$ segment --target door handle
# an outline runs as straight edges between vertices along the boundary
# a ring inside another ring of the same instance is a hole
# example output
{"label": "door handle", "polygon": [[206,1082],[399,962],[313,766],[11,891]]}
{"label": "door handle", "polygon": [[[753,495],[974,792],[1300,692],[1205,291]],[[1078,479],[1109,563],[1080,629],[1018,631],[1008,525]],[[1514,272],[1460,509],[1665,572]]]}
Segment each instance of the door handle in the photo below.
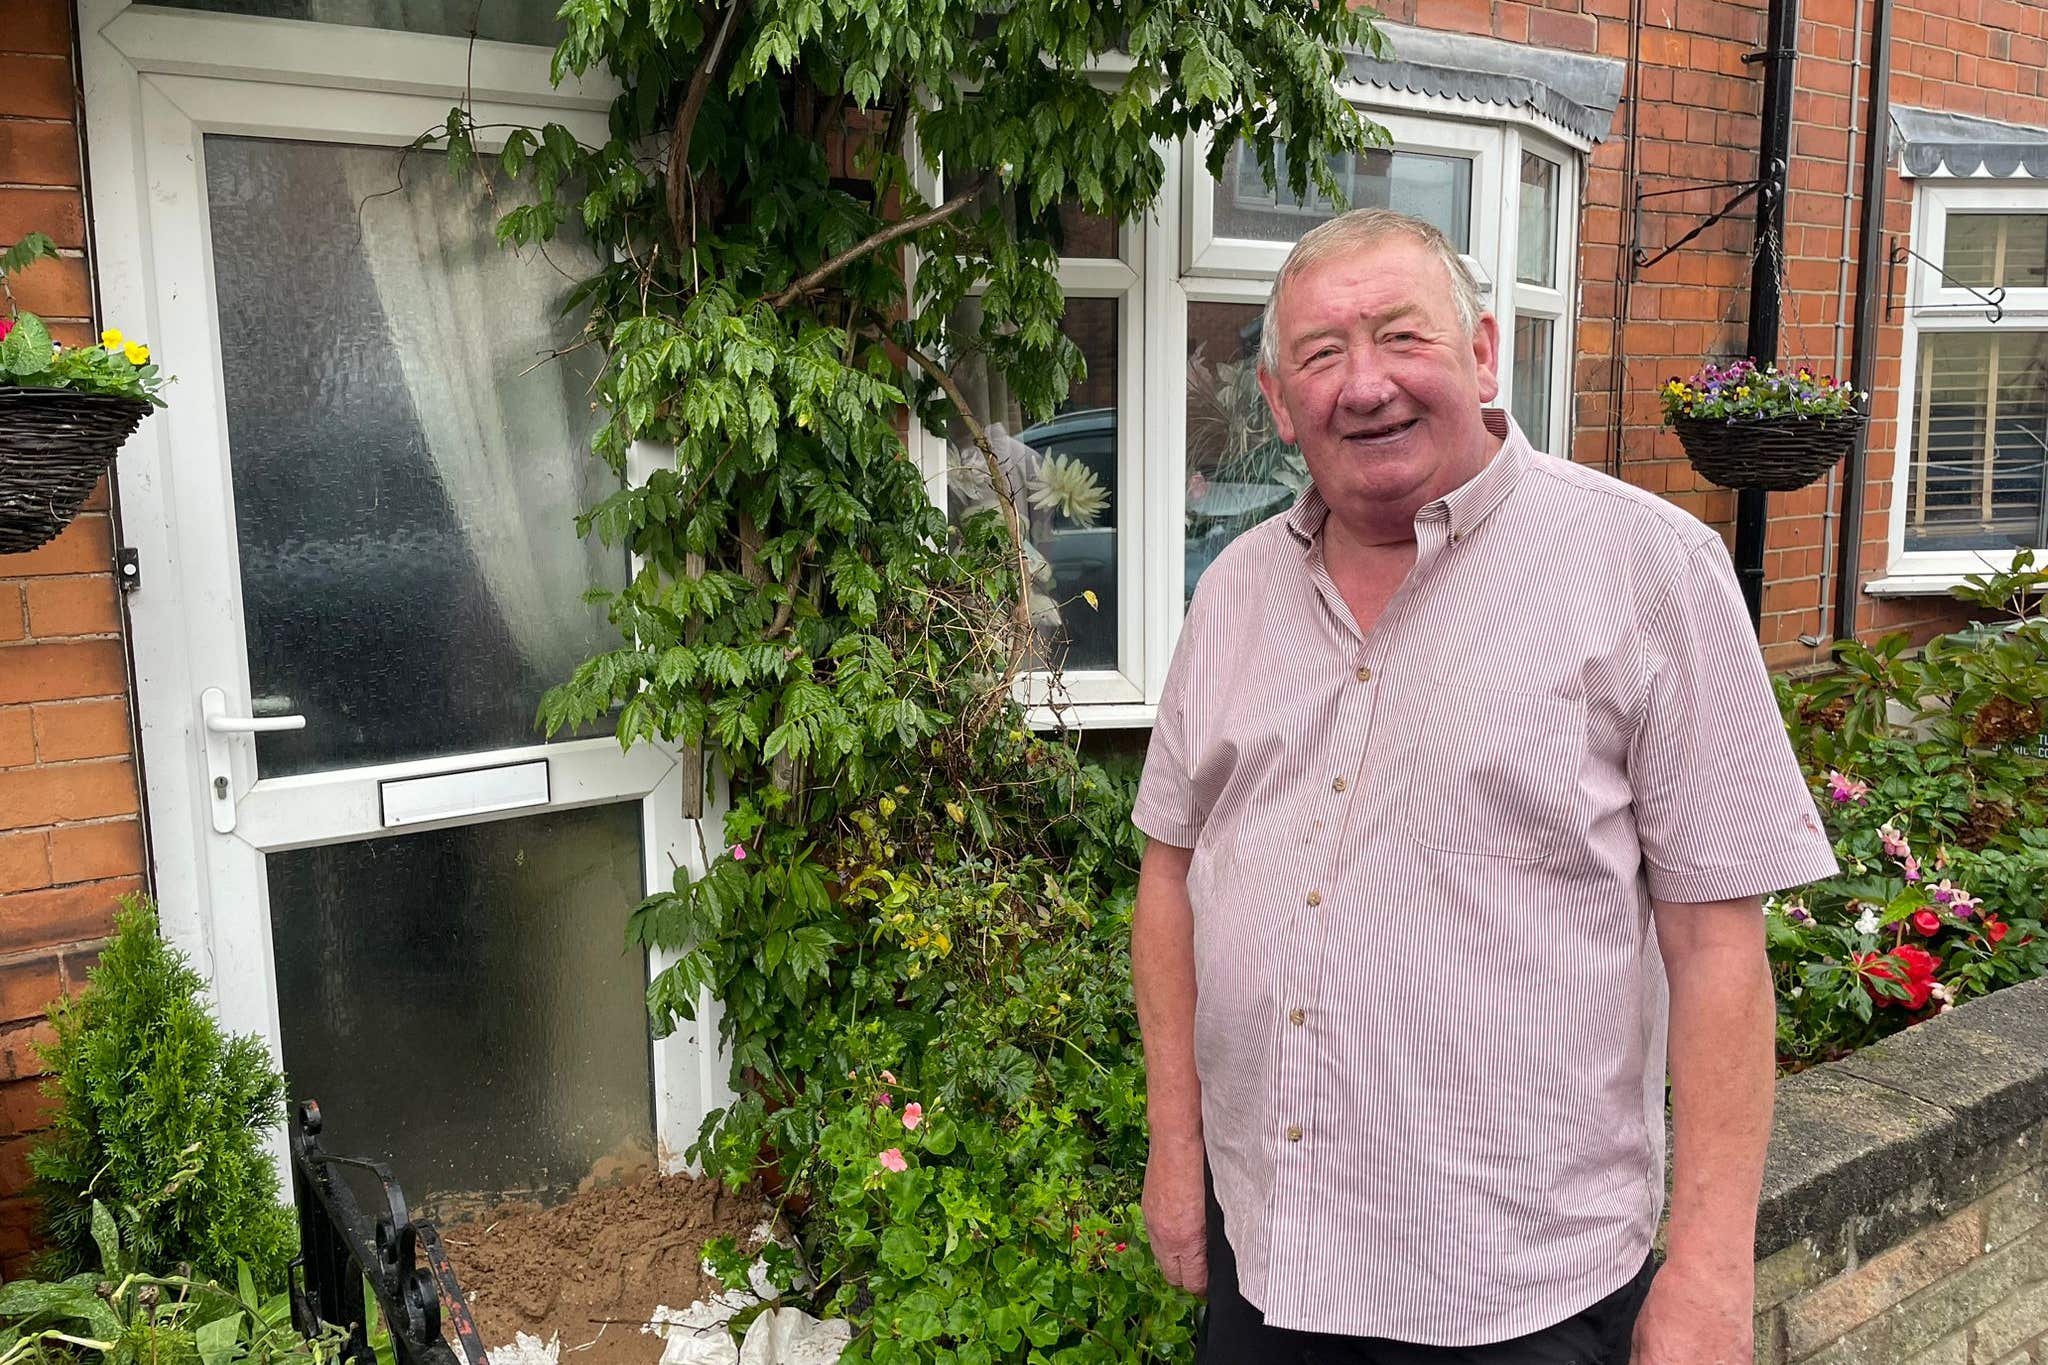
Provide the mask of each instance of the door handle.
{"label": "door handle", "polygon": [[235,795],[233,791],[231,738],[235,735],[300,730],[307,726],[303,715],[267,717],[229,715],[224,691],[217,687],[204,689],[201,700],[205,762],[212,827],[219,833],[233,832],[236,821]]}

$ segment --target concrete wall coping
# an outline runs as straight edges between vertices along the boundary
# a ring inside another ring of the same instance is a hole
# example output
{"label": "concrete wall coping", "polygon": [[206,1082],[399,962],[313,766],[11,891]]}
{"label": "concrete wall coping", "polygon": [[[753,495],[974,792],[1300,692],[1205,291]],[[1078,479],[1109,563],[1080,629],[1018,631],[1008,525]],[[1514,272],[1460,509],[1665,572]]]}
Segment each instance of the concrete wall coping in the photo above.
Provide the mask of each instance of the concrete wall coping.
{"label": "concrete wall coping", "polygon": [[1843,1059],[1781,1079],[1761,1201],[1756,1248],[1758,1259],[1803,1242],[1824,1259],[1862,1260],[1984,1195],[2018,1171],[2040,1162],[2048,1128],[2048,978],[1985,995]]}

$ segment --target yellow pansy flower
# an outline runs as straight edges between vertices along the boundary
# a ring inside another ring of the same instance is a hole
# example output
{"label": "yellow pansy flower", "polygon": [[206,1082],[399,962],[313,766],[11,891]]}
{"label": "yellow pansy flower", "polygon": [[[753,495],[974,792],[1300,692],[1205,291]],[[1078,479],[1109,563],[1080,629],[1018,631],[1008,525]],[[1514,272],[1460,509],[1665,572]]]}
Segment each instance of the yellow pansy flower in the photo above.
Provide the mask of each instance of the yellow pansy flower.
{"label": "yellow pansy flower", "polygon": [[124,345],[124,333],[118,329],[109,329],[102,332],[101,337],[101,345],[110,352],[122,349]]}
{"label": "yellow pansy flower", "polygon": [[146,345],[132,342],[126,344],[123,350],[123,355],[131,365],[140,366],[148,362],[150,353]]}

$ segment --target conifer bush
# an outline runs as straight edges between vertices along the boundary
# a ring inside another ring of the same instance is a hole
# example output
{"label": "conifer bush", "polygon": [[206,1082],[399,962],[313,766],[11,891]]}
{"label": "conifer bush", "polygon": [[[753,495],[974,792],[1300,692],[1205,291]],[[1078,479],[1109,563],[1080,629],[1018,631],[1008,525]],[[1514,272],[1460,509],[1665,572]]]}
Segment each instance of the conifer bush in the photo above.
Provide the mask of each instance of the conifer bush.
{"label": "conifer bush", "polygon": [[62,1276],[98,1263],[92,1212],[96,1200],[113,1214],[121,1240],[139,1265],[190,1263],[204,1277],[234,1284],[240,1261],[266,1291],[281,1286],[297,1237],[290,1210],[280,1203],[277,1175],[263,1142],[264,1132],[282,1120],[286,1085],[259,1038],[225,1034],[209,1009],[202,980],[181,953],[160,939],[154,906],[144,898],[123,898],[115,937],[105,948],[85,990],[50,1007],[57,1040],[43,1052],[52,1074],[45,1091],[59,1102],[48,1137],[29,1154],[50,1247],[48,1272]]}

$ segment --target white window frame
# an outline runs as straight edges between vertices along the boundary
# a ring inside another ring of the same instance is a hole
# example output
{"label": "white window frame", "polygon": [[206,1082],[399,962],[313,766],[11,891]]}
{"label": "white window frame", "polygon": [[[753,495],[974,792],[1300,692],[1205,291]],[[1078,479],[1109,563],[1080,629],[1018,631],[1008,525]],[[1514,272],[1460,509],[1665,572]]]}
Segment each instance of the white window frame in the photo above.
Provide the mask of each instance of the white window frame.
{"label": "white window frame", "polygon": [[[1898,391],[1887,572],[1884,577],[1867,585],[1865,591],[1880,596],[1940,593],[1969,575],[2008,568],[2014,550],[1906,550],[1907,521],[1915,481],[1919,368],[1922,338],[1929,334],[2048,329],[2048,288],[2008,289],[2002,301],[2002,319],[1995,325],[1988,320],[1986,303],[1967,289],[1946,283],[1935,268],[1909,256],[1906,262],[1900,379]],[[2029,180],[1922,182],[1914,208],[1913,250],[1930,261],[1944,261],[1948,218],[1951,213],[2048,213],[2048,182]]]}
{"label": "white window frame", "polygon": [[[1058,275],[1072,297],[1119,297],[1124,391],[1119,397],[1119,656],[1116,670],[1069,671],[1056,696],[1045,673],[1021,679],[1018,692],[1038,724],[1104,728],[1152,725],[1184,614],[1186,375],[1189,305],[1201,303],[1263,304],[1292,243],[1216,237],[1214,226],[1214,182],[1205,165],[1210,140],[1199,136],[1159,147],[1165,172],[1159,197],[1143,222],[1124,224],[1119,262],[1064,259]],[[1387,91],[1346,82],[1339,91],[1391,133],[1395,149],[1461,157],[1473,162],[1471,240],[1466,258],[1501,329],[1498,407],[1512,409],[1515,322],[1518,310],[1553,321],[1550,430],[1530,437],[1554,452],[1567,452],[1571,426],[1579,196],[1588,142],[1522,111],[1438,97],[1405,96],[1392,108]],[[1555,288],[1517,282],[1519,169],[1525,149],[1555,164],[1558,172]],[[913,426],[910,447],[937,505],[945,507],[945,441]],[[933,203],[943,198],[939,177],[920,171],[917,188]],[[907,253],[907,269],[915,280],[916,253]]]}

